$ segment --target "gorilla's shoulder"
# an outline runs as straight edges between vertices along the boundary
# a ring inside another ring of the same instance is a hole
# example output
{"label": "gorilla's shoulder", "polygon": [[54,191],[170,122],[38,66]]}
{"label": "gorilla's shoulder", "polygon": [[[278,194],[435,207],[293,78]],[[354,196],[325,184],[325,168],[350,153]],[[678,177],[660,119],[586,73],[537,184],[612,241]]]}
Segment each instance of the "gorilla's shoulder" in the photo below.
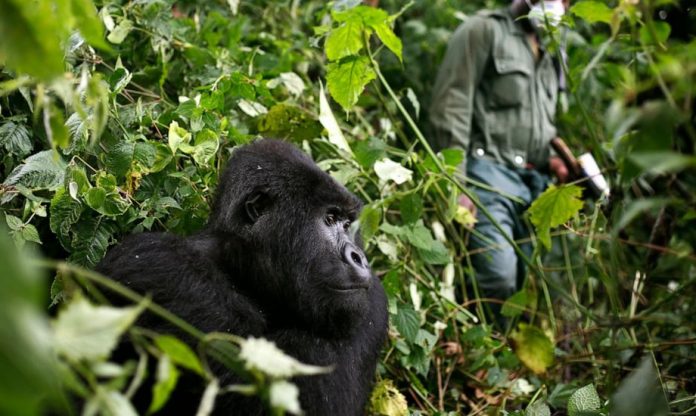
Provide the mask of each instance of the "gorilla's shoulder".
{"label": "gorilla's shoulder", "polygon": [[166,276],[169,281],[172,277],[212,268],[208,259],[204,257],[196,245],[188,239],[167,233],[149,233],[131,234],[124,238],[121,243],[109,250],[106,256],[97,266],[98,271],[114,279],[130,285],[136,282],[155,282],[161,278]]}

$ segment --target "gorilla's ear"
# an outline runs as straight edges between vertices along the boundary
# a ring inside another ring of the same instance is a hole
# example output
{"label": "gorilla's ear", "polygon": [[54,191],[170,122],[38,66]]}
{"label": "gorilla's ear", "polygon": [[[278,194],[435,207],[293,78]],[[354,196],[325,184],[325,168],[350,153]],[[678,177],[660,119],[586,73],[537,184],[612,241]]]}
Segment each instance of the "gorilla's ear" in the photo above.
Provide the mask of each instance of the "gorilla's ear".
{"label": "gorilla's ear", "polygon": [[266,192],[262,191],[256,191],[249,195],[246,199],[244,203],[245,212],[248,220],[252,223],[256,222],[265,212],[269,208],[271,204],[271,199]]}

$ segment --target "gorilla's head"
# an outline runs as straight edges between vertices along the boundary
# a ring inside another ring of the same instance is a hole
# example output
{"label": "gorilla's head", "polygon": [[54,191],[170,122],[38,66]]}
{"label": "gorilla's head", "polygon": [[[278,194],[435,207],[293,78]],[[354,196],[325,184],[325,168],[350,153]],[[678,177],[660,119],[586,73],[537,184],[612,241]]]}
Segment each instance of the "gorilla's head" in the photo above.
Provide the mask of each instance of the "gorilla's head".
{"label": "gorilla's head", "polygon": [[272,140],[262,140],[242,147],[234,152],[221,179],[209,226],[224,243],[226,265],[238,286],[263,304],[269,313],[284,314],[287,319],[300,319],[311,324],[318,330],[343,331],[348,330],[359,321],[368,305],[368,288],[376,282],[351,223],[355,221],[361,208],[360,200],[315,165],[307,155],[288,143]]}

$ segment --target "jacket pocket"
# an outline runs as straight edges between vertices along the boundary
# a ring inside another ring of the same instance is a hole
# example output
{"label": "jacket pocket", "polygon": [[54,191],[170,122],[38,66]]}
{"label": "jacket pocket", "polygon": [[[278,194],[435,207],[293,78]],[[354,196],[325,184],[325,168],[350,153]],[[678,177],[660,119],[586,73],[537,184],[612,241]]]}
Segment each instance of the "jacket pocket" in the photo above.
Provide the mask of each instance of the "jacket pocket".
{"label": "jacket pocket", "polygon": [[489,103],[491,108],[501,108],[521,106],[530,100],[530,85],[531,69],[526,66],[525,63],[510,57],[500,56],[494,56],[493,59],[496,74],[492,75],[489,94]]}

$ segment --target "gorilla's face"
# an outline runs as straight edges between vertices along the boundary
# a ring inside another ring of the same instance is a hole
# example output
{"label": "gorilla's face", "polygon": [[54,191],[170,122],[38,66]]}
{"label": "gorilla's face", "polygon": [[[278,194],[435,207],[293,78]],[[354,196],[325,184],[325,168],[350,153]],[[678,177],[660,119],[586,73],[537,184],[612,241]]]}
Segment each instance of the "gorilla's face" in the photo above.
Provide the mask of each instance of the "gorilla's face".
{"label": "gorilla's face", "polygon": [[245,275],[241,284],[250,288],[258,298],[267,302],[266,308],[311,322],[323,327],[349,328],[362,317],[368,305],[368,289],[376,282],[356,234],[356,227],[351,227],[361,210],[361,201],[315,165],[308,156],[287,143],[265,141],[246,147],[233,155],[213,217],[213,227],[230,233],[234,239],[242,242],[244,258],[236,258],[235,263],[245,265],[239,274]]}

